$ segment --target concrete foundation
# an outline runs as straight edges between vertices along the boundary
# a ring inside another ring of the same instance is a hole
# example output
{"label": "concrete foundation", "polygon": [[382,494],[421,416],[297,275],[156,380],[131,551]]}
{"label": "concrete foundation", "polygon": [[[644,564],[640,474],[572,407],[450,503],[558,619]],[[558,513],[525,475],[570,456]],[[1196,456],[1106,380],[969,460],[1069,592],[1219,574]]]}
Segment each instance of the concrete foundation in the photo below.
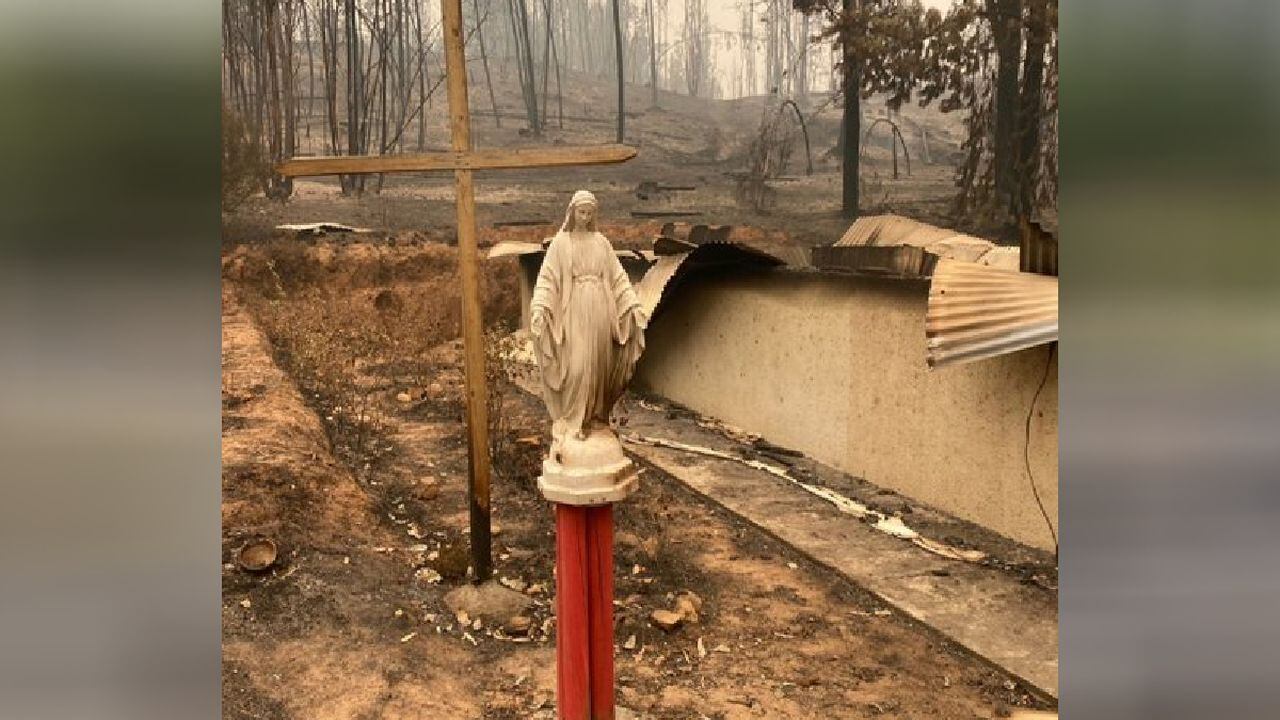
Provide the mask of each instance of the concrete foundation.
{"label": "concrete foundation", "polygon": [[[1026,470],[1026,452],[1039,494],[1057,530],[1058,414],[1057,362],[1045,345],[984,361],[934,371],[926,367],[924,325],[928,281],[866,278],[782,271],[744,272],[740,269],[700,275],[670,292],[652,321],[634,385],[761,436],[773,443],[803,451],[814,459],[986,527],[1026,545],[1053,550],[1053,540],[1035,500]],[[1047,370],[1048,377],[1033,410],[1031,402]],[[1025,435],[1028,412],[1031,416],[1029,445]]]}

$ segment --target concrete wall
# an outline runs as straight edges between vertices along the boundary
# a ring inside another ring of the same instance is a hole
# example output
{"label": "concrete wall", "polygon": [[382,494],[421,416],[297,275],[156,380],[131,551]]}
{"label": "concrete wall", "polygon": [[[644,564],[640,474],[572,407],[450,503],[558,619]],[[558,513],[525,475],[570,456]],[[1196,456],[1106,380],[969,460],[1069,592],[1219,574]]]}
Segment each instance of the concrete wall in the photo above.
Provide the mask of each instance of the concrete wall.
{"label": "concrete wall", "polygon": [[[1050,355],[1046,346],[956,367],[930,371],[925,363],[924,319],[928,287],[925,281],[884,280],[776,271],[704,275],[675,290],[663,303],[649,330],[646,352],[637,371],[636,385],[848,472],[1029,545],[1052,550],[1053,542],[1030,489],[1024,463],[1026,416]],[[1057,365],[1055,357],[1032,419],[1030,456],[1037,487],[1057,530]]]}

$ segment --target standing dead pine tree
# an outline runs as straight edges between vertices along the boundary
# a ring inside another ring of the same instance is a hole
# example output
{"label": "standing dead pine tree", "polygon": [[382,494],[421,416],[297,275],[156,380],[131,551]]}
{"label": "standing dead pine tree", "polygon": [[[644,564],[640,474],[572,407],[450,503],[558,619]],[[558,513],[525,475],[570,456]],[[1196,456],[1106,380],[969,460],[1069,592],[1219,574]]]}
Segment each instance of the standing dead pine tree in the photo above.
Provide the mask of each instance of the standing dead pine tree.
{"label": "standing dead pine tree", "polygon": [[1017,182],[1018,120],[1020,52],[1022,43],[1021,26],[1022,0],[987,0],[987,11],[991,20],[997,55],[997,69],[996,73],[994,163],[996,203],[1000,212],[1013,208]]}
{"label": "standing dead pine tree", "polygon": [[621,16],[619,4],[620,0],[612,0],[615,37],[617,75],[617,125],[616,142],[620,143],[624,142],[625,122],[625,88],[622,33],[621,24]]}
{"label": "standing dead pine tree", "polygon": [[[361,43],[356,5],[355,0],[345,0],[345,32],[347,52],[346,63],[347,85],[347,151],[349,155],[357,155],[362,153],[361,131],[362,109],[364,104],[363,77],[361,70]],[[343,194],[360,194],[364,190],[364,175],[341,175],[340,180]]]}
{"label": "standing dead pine tree", "polygon": [[487,50],[484,38],[483,27],[489,11],[488,0],[486,0],[486,8],[483,17],[477,0],[472,0],[473,12],[475,19],[475,32],[477,37],[485,80],[496,126],[501,128],[501,113],[496,101],[496,97],[493,87]]}
{"label": "standing dead pine tree", "polygon": [[530,131],[535,135],[541,135],[542,130],[541,117],[538,107],[538,98],[534,74],[535,70],[529,33],[529,24],[526,0],[509,0],[509,4],[512,27],[512,36],[515,46],[520,84]]}
{"label": "standing dead pine tree", "polygon": [[685,54],[685,77],[690,97],[697,97],[700,91],[704,89],[702,81],[706,73],[706,37],[707,15],[706,0],[686,0],[685,5],[684,32]]}
{"label": "standing dead pine tree", "polygon": [[[842,149],[842,214],[851,221],[859,216],[859,155],[858,151],[861,115],[860,103],[861,71],[855,48],[854,27],[849,23],[842,29],[841,36],[843,53],[842,66],[843,121],[840,141]],[[842,8],[846,17],[851,18],[860,5],[859,0],[842,0]]]}
{"label": "standing dead pine tree", "polygon": [[1019,112],[1019,127],[1017,173],[1019,179],[1014,214],[1019,219],[1030,219],[1035,202],[1035,183],[1030,180],[1035,177],[1038,165],[1044,89],[1046,49],[1049,41],[1049,0],[1026,0],[1027,8],[1026,44]]}
{"label": "standing dead pine tree", "polygon": [[658,83],[656,49],[656,43],[654,27],[653,0],[647,0],[649,60],[651,77],[651,101],[654,108],[658,107]]}

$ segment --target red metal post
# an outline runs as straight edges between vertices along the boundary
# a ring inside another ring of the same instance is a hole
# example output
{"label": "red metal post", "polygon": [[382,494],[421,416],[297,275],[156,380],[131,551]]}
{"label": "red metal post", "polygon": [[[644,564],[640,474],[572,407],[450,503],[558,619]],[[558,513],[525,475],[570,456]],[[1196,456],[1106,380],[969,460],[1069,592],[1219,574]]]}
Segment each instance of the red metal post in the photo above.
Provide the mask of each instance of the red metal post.
{"label": "red metal post", "polygon": [[556,598],[557,620],[557,705],[560,720],[615,720],[615,698],[613,604],[614,587],[613,566],[613,520],[612,505],[585,507],[557,504],[557,585]]}
{"label": "red metal post", "polygon": [[557,530],[556,599],[557,707],[560,720],[589,720],[590,690],[590,628],[588,602],[588,574],[589,552],[587,544],[588,508],[556,503]]}
{"label": "red metal post", "polygon": [[592,720],[615,720],[614,691],[614,633],[613,610],[614,585],[613,568],[613,521],[612,504],[587,508],[586,543],[588,554],[588,570],[587,581],[590,634],[590,692]]}

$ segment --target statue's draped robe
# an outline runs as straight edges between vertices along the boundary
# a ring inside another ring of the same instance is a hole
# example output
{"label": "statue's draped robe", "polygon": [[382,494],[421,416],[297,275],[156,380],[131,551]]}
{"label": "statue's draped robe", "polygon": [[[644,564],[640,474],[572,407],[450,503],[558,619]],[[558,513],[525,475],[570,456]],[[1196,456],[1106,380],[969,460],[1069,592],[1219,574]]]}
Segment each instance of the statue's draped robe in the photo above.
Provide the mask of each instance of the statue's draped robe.
{"label": "statue's draped robe", "polygon": [[531,313],[545,312],[546,323],[540,335],[535,338],[535,350],[542,373],[544,398],[553,420],[553,438],[558,441],[568,433],[588,434],[594,421],[607,425],[610,411],[622,393],[644,348],[643,334],[647,320],[632,285],[606,237],[598,232],[560,232],[554,237],[543,261],[531,301]]}

